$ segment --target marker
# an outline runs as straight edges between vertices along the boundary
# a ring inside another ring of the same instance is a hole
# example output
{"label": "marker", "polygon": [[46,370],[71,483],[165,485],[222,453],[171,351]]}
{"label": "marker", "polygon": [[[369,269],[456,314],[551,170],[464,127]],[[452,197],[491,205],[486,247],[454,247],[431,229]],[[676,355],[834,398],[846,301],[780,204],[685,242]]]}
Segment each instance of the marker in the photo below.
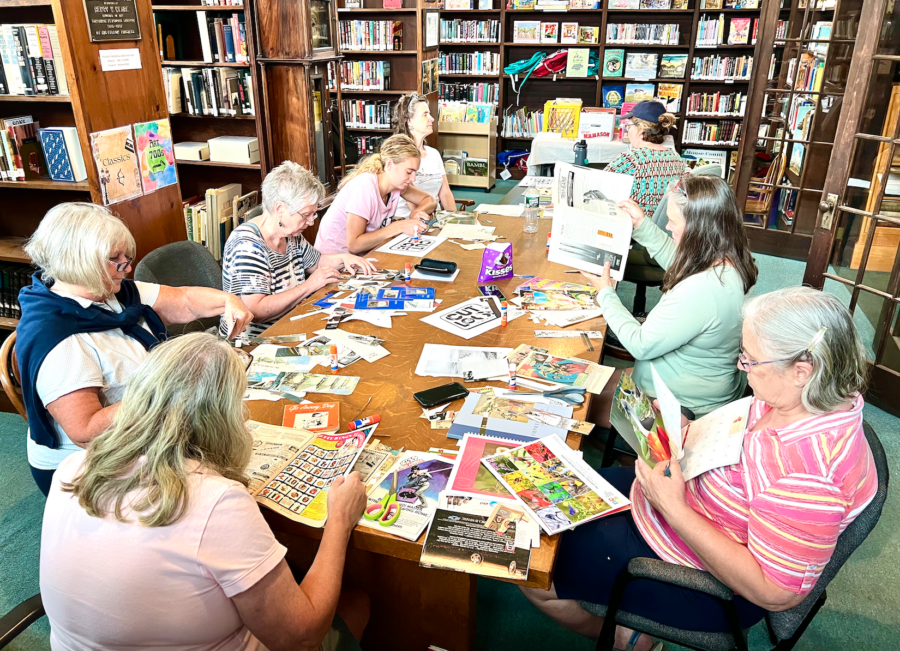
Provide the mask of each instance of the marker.
{"label": "marker", "polygon": [[509,365],[509,382],[508,386],[509,390],[514,391],[517,389],[516,378],[516,368],[515,364],[511,363]]}
{"label": "marker", "polygon": [[501,301],[501,327],[505,327],[508,322],[508,303],[505,301]]}
{"label": "marker", "polygon": [[407,262],[406,264],[405,262],[405,282],[409,283],[411,280],[411,263]]}
{"label": "marker", "polygon": [[337,374],[339,369],[338,360],[338,350],[336,345],[331,345],[330,349],[331,371],[332,374]]}
{"label": "marker", "polygon": [[515,277],[525,279],[532,279],[536,276],[532,275],[524,275],[514,274]]}
{"label": "marker", "polygon": [[364,427],[378,423],[380,423],[380,415],[378,414],[371,415],[373,416],[355,420],[347,424],[348,430],[352,431],[360,429]]}

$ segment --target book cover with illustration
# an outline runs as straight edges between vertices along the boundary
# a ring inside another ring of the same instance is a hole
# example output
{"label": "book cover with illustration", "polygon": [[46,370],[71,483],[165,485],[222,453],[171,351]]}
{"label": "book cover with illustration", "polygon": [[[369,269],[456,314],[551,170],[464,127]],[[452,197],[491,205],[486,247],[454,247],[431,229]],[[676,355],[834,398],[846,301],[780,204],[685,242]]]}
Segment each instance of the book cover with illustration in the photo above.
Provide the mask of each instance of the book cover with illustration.
{"label": "book cover with illustration", "polygon": [[660,83],[658,86],[657,97],[666,107],[667,111],[671,113],[676,113],[680,111],[680,106],[683,89],[683,85],[674,83]]}
{"label": "book cover with illustration", "polygon": [[604,52],[604,77],[623,77],[625,52],[624,49],[606,49]]}
{"label": "book cover with illustration", "polygon": [[560,39],[560,43],[571,44],[576,44],[578,41],[578,22],[565,22],[561,24]]}
{"label": "book cover with illustration", "polygon": [[132,127],[129,125],[90,134],[91,149],[98,172],[100,182],[103,205],[110,205],[131,199],[142,195],[141,176],[132,131]]}
{"label": "book cover with illustration", "polygon": [[732,18],[728,38],[728,44],[735,45],[747,44],[749,41],[750,26],[751,18]]}
{"label": "book cover with illustration", "polygon": [[541,32],[541,21],[514,21],[513,42],[518,43],[539,43]]}
{"label": "book cover with illustration", "polygon": [[653,99],[655,94],[655,84],[648,83],[646,84],[627,84],[625,91],[625,101],[630,102],[639,102]]}
{"label": "book cover with illustration", "polygon": [[142,123],[134,124],[135,141],[140,168],[143,190],[145,194],[176,183],[177,179],[170,123],[168,119],[163,119]]}
{"label": "book cover with illustration", "polygon": [[624,100],[624,87],[620,85],[605,85],[602,87],[603,105],[604,108],[620,108]]}
{"label": "book cover with illustration", "polygon": [[285,406],[282,427],[302,429],[314,432],[338,431],[340,427],[339,417],[340,411],[340,402],[327,402],[326,403],[294,404]]}
{"label": "book cover with illustration", "polygon": [[541,43],[557,43],[559,38],[559,24],[554,22],[545,22],[541,24]]}
{"label": "book cover with illustration", "polygon": [[660,78],[684,79],[685,75],[687,59],[688,55],[684,54],[663,54],[661,60],[659,74]]}
{"label": "book cover with illustration", "polygon": [[583,26],[579,26],[578,39],[578,43],[591,44],[598,44],[599,27]]}
{"label": "book cover with illustration", "polygon": [[654,53],[629,52],[626,57],[625,72],[625,77],[635,79],[650,79],[656,77],[658,58],[658,54]]}

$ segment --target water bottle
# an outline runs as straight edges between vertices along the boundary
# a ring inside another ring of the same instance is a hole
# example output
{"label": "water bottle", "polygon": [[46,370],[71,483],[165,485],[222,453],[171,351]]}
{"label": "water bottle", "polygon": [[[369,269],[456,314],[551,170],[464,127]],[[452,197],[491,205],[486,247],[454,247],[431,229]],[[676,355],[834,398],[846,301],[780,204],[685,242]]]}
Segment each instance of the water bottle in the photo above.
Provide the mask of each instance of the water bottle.
{"label": "water bottle", "polygon": [[538,221],[540,213],[540,194],[537,188],[531,186],[525,192],[524,196],[525,214],[524,212],[525,220],[523,230],[526,233],[536,233],[538,230]]}
{"label": "water bottle", "polygon": [[582,141],[577,142],[573,150],[575,154],[574,163],[575,165],[584,166],[587,164],[587,145],[585,140],[580,140]]}

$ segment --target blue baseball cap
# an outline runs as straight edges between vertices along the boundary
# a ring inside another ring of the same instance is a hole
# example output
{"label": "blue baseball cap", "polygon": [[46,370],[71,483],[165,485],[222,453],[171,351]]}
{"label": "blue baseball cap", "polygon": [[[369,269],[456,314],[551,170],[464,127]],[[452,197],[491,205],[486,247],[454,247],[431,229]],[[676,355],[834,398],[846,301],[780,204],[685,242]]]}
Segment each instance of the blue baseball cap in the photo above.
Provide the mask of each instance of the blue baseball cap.
{"label": "blue baseball cap", "polygon": [[666,108],[662,103],[652,100],[644,100],[636,104],[625,117],[630,118],[634,117],[654,124],[658,122],[661,115],[667,112]]}

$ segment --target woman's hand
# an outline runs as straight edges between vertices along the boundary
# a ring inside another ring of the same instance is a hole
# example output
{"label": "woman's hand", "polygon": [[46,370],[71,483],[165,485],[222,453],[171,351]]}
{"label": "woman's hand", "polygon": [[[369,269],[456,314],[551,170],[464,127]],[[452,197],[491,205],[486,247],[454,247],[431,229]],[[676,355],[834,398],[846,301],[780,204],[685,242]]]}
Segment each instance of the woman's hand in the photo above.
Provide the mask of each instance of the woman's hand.
{"label": "woman's hand", "polygon": [[[410,236],[415,236],[416,229],[420,235],[425,233],[427,229],[427,225],[419,218],[412,215],[407,219],[403,219],[393,222],[389,228],[393,228],[393,236],[404,234]],[[421,214],[418,210],[414,215]]]}
{"label": "woman's hand", "polygon": [[614,282],[611,278],[610,271],[610,263],[608,262],[604,264],[604,269],[602,275],[598,276],[598,275],[583,271],[581,271],[581,275],[587,279],[598,291],[602,290],[608,287],[613,289],[615,286]]}
{"label": "woman's hand", "polygon": [[332,482],[327,498],[328,516],[328,524],[348,533],[354,528],[363,514],[367,503],[365,485],[360,481],[361,477],[359,472],[355,471],[346,476],[339,476]]}
{"label": "woman's hand", "polygon": [[634,231],[639,228],[645,219],[646,216],[644,211],[636,202],[630,199],[617,203],[617,207],[630,217]]}
{"label": "woman's hand", "polygon": [[309,275],[307,279],[303,284],[304,288],[308,290],[307,297],[328,284],[339,282],[341,275],[340,271],[328,266],[321,266]]}
{"label": "woman's hand", "polygon": [[354,275],[358,272],[367,275],[375,274],[377,270],[373,262],[378,260],[375,258],[364,258],[350,254],[338,254],[336,257],[338,263],[342,265],[344,270]]}
{"label": "woman's hand", "polygon": [[[637,480],[643,494],[654,508],[669,522],[676,517],[680,509],[689,508],[685,499],[685,482],[680,466],[677,461],[661,461],[652,468],[640,458],[637,458],[635,467]],[[670,476],[665,476],[667,467],[670,471]]]}
{"label": "woman's hand", "polygon": [[233,324],[227,338],[232,338],[242,333],[252,320],[254,315],[240,299],[236,296],[228,294],[225,300],[225,305],[223,315],[225,322]]}

